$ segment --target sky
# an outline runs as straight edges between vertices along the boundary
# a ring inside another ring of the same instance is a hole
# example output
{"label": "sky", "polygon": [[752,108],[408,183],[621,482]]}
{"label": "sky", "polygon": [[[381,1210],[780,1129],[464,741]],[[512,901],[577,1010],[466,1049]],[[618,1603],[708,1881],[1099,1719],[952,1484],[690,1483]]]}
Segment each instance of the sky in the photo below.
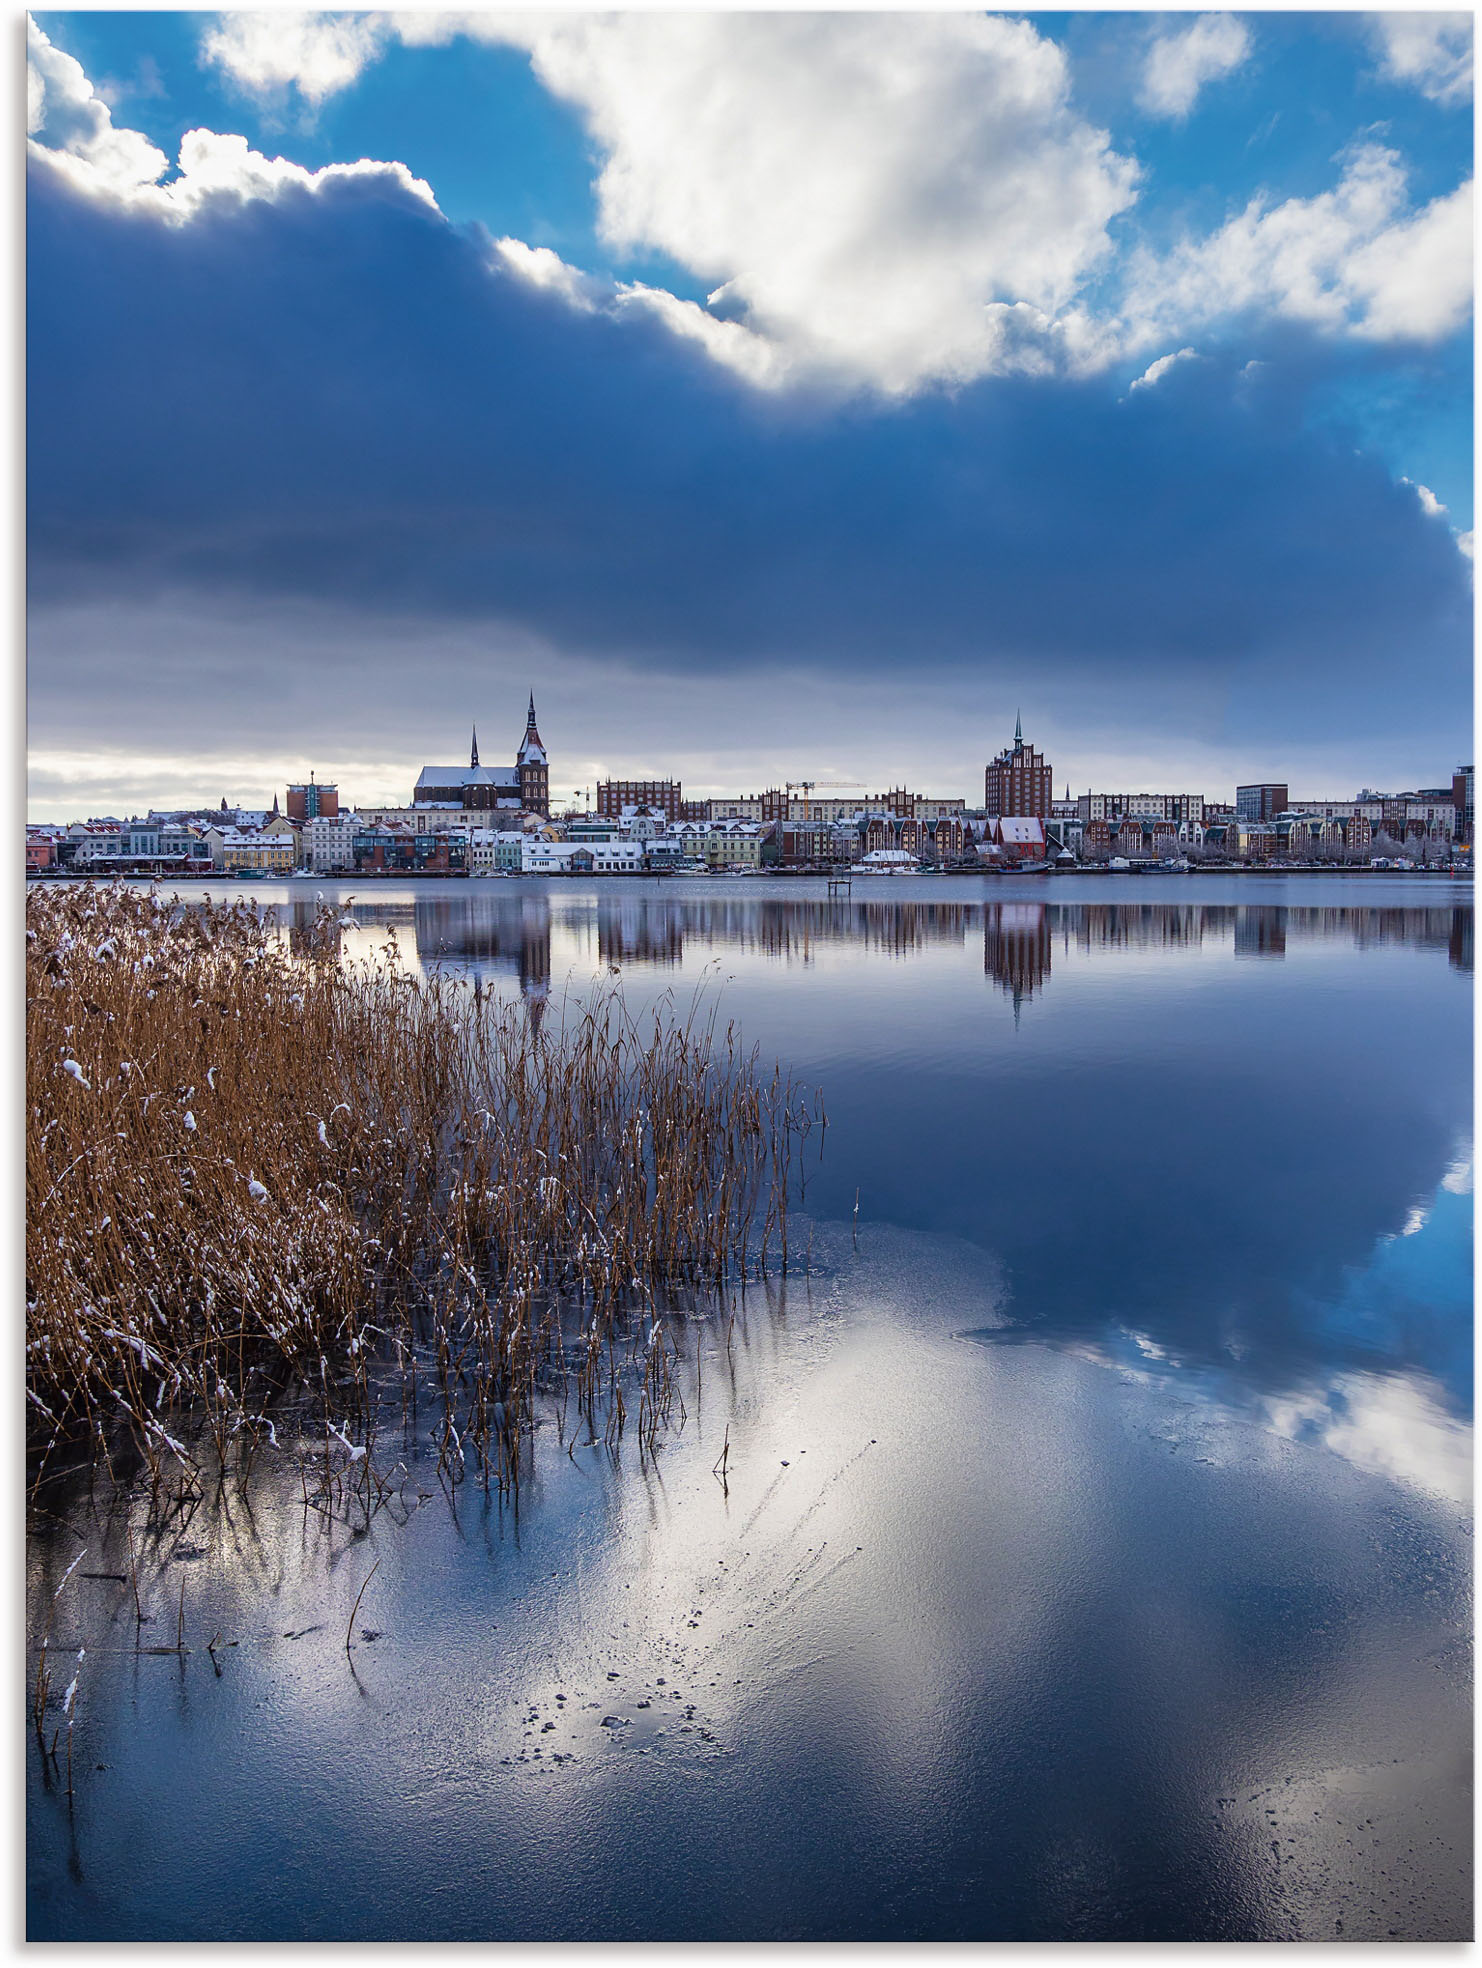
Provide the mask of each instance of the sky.
{"label": "sky", "polygon": [[1472,754],[1472,28],[1470,14],[43,13],[28,22],[27,427],[29,810],[39,820],[202,803],[260,805],[311,770],[363,804],[406,800],[421,765],[461,759],[476,721],[484,763],[514,756],[532,688],[558,798],[612,776],[679,776],[696,795],[798,781],[982,798],[982,769],[1022,721],[1063,787],[1230,796],[1237,781],[1279,780],[1315,798],[1444,783]]}

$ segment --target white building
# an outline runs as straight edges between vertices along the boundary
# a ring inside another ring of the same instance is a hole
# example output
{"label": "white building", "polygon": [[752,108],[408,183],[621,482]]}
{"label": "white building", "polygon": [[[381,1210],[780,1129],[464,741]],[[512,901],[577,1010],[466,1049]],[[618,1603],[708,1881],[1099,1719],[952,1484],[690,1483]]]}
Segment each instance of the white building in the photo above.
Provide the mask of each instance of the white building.
{"label": "white building", "polygon": [[644,843],[624,840],[592,841],[548,840],[526,835],[522,837],[522,871],[528,874],[640,874],[644,871]]}

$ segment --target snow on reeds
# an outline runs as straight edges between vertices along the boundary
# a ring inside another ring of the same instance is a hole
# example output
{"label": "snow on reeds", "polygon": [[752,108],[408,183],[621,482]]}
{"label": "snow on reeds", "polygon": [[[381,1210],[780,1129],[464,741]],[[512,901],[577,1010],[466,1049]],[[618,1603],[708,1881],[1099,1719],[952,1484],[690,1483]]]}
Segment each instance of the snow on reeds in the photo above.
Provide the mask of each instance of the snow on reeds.
{"label": "snow on reeds", "polygon": [[317,1404],[325,1459],[370,1485],[377,1370],[393,1355],[416,1403],[418,1361],[443,1400],[442,1459],[456,1477],[473,1461],[503,1487],[517,1479],[519,1440],[554,1369],[596,1434],[599,1401],[609,1439],[625,1424],[620,1355],[639,1377],[639,1435],[650,1447],[672,1396],[672,1348],[652,1314],[679,1297],[712,1294],[787,1259],[787,1207],[795,1150],[822,1113],[718,1022],[714,1003],[634,1014],[610,987],[533,1029],[523,1006],[490,998],[454,976],[410,974],[391,941],[372,963],[340,964],[330,910],[297,954],[247,903],[182,906],[134,889],[89,885],[32,892],[27,907],[27,1352],[33,1439],[44,1459],[61,1440],[85,1438],[103,1456],[124,1422],[155,1479],[208,1453],[249,1470],[261,1438],[277,1439],[268,1409],[294,1388]]}

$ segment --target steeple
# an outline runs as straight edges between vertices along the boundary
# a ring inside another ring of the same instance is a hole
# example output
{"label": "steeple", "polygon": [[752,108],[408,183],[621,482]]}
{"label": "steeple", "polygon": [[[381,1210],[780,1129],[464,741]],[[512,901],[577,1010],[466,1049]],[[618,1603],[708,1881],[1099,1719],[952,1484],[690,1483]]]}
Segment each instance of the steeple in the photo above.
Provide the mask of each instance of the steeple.
{"label": "steeple", "polygon": [[549,772],[547,755],[538,731],[532,690],[529,698],[526,729],[516,757],[523,806],[526,811],[549,817]]}
{"label": "steeple", "polygon": [[472,729],[472,738],[470,764],[471,771],[477,769],[479,764],[476,725]]}
{"label": "steeple", "polygon": [[1021,715],[1016,709],[1015,749],[1021,749],[1023,744],[1022,735],[1022,724]]}
{"label": "steeple", "polygon": [[529,699],[526,730],[517,754],[517,763],[536,762],[545,763],[545,754],[543,744],[538,731],[532,690]]}

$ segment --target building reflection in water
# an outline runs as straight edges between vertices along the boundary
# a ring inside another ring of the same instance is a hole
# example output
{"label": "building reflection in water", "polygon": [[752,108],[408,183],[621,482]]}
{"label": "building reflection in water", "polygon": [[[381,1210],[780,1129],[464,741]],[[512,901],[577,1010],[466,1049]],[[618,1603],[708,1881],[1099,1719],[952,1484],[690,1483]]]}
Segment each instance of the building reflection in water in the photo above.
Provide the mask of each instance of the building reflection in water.
{"label": "building reflection in water", "polygon": [[1287,932],[1286,910],[1277,907],[1260,906],[1237,909],[1234,936],[1234,953],[1237,958],[1282,958],[1286,955]]}
{"label": "building reflection in water", "polygon": [[988,903],[984,911],[984,974],[994,978],[1012,1001],[1016,1023],[1023,1003],[1034,995],[1050,973],[1052,957],[1050,911],[1044,903]]}
{"label": "building reflection in water", "polygon": [[965,947],[981,923],[984,969],[1019,1009],[1043,989],[1051,975],[1053,940],[1089,954],[1198,948],[1208,942],[1223,943],[1237,959],[1283,959],[1290,943],[1343,939],[1361,948],[1390,944],[1444,951],[1452,967],[1469,974],[1474,966],[1474,915],[1471,903],[1428,906],[1217,904],[1165,902],[917,901],[898,895],[825,899],[816,895],[689,897],[666,885],[664,892],[615,892],[591,898],[524,886],[496,895],[450,887],[428,897],[348,898],[321,922],[318,900],[293,898],[279,906],[294,954],[370,955],[394,931],[407,955],[429,968],[444,963],[486,980],[513,979],[538,1020],[551,991],[552,965],[552,893],[556,893],[562,971],[681,966],[692,943],[711,953],[756,953],[789,966],[810,966],[821,948],[848,946],[903,961],[939,948]]}
{"label": "building reflection in water", "polygon": [[620,967],[634,963],[674,965],[682,961],[685,935],[679,913],[665,897],[617,895],[603,894],[596,901],[596,922],[599,961]]}
{"label": "building reflection in water", "polygon": [[515,979],[530,1012],[532,1026],[538,1029],[551,991],[551,908],[547,894],[525,892],[491,899],[478,895],[419,898],[414,905],[416,955],[425,969],[448,965],[479,980]]}
{"label": "building reflection in water", "polygon": [[1469,907],[1456,907],[1451,912],[1452,920],[1448,943],[1449,960],[1454,968],[1469,974],[1474,970],[1474,910]]}

